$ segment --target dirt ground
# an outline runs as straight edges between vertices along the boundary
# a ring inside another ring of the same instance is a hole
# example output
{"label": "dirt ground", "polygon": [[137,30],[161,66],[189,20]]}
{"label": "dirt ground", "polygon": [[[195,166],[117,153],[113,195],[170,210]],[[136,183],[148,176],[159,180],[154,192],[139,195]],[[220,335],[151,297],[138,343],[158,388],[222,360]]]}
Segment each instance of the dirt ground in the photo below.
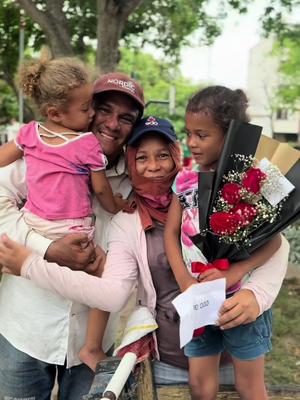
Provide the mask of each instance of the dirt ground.
{"label": "dirt ground", "polygon": [[[186,388],[173,386],[165,388],[162,387],[157,390],[158,400],[190,400],[190,396],[188,388],[184,387]],[[280,393],[276,394],[269,392],[269,400],[300,400],[300,394],[290,393]],[[225,391],[220,393],[219,392],[217,399],[220,400],[235,400],[240,398],[237,393],[233,393],[232,391]],[[142,399],[145,400],[147,399]]]}

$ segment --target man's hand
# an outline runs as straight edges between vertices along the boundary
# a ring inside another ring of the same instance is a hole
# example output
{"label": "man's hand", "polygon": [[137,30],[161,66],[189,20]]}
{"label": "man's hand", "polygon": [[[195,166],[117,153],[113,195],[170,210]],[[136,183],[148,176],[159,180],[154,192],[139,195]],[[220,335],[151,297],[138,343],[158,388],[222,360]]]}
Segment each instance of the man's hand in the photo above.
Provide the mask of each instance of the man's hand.
{"label": "man's hand", "polygon": [[235,293],[232,297],[225,300],[219,312],[219,318],[218,323],[221,329],[227,329],[252,322],[259,316],[259,306],[255,297],[252,291],[246,289],[242,289]]}
{"label": "man's hand", "polygon": [[51,243],[47,250],[44,258],[48,261],[57,263],[62,266],[67,266],[74,270],[85,270],[89,264],[93,264],[96,259],[96,254],[94,246],[92,242],[89,242],[87,235],[82,233],[77,233],[73,234],[69,234]]}
{"label": "man's hand", "polygon": [[85,272],[95,276],[101,277],[101,276],[103,272],[106,259],[106,254],[103,250],[102,248],[97,245],[95,248],[96,256],[96,257],[95,261],[91,264],[89,264],[85,270]]}

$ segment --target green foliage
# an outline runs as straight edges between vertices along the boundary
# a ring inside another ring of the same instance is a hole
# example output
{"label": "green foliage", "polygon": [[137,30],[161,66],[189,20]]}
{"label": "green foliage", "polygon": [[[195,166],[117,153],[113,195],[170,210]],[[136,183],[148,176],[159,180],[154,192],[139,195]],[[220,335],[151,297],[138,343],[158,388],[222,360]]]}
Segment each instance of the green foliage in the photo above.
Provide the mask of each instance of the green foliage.
{"label": "green foliage", "polygon": [[280,58],[281,62],[279,70],[282,84],[281,85],[278,92],[278,96],[281,102],[282,103],[296,109],[298,108],[300,97],[300,49],[299,45],[300,35],[300,26],[295,26],[279,38],[274,47],[274,53]]}
{"label": "green foliage", "polygon": [[[149,68],[144,65],[141,69],[142,73],[146,67],[149,72],[142,75],[149,77],[150,82],[145,84],[146,93],[150,93],[152,99],[168,99],[170,84],[175,85],[177,92],[177,109],[173,120],[177,124],[177,114],[181,116],[184,108],[181,98],[185,101],[193,90],[185,89],[187,82],[176,76],[173,65],[178,63],[181,46],[188,44],[190,34],[197,29],[199,41],[203,44],[211,43],[215,37],[219,35],[221,30],[220,24],[232,9],[236,9],[240,13],[246,13],[250,0],[224,0],[218,3],[215,17],[211,17],[208,12],[208,0],[143,0],[140,5],[128,19],[122,32],[123,43],[130,49],[141,49],[147,43],[162,51],[166,60],[172,61],[173,66],[164,67],[160,74],[163,78],[154,86],[151,82],[151,61]],[[95,60],[93,46],[97,37],[97,9],[95,0],[51,0],[62,6],[62,10],[67,18],[70,35],[70,40],[75,54],[86,61],[90,62]],[[17,95],[17,90],[14,83],[19,57],[19,33],[20,11],[15,0],[3,0],[0,5],[0,78],[6,81]],[[300,2],[295,0],[267,0],[266,4],[264,21],[269,21],[264,25],[267,30],[275,30],[275,22],[278,23],[282,14],[282,9],[291,10],[294,5]],[[31,53],[40,49],[43,44],[47,43],[45,36],[40,27],[25,15],[25,49],[30,49]],[[37,7],[47,15],[47,1],[41,0],[28,0],[32,5]],[[165,105],[157,106],[151,105],[151,112],[168,113]],[[124,2],[115,2],[117,7],[122,7]],[[61,21],[58,15],[57,22]]]}
{"label": "green foliage", "polygon": [[283,385],[298,384],[300,380],[299,368],[298,364],[300,351],[299,345],[300,341],[300,319],[299,315],[300,299],[300,281],[296,279],[285,281],[273,308],[273,348],[266,358],[266,380],[268,384],[279,384]]}
{"label": "green foliage", "polygon": [[[17,69],[19,57],[19,35],[21,19],[20,18],[20,11],[13,0],[5,0],[1,2],[0,9],[0,70],[2,74],[1,78],[12,84]],[[43,36],[39,28],[33,24],[31,20],[25,16],[22,19],[25,29],[24,45],[25,49],[29,45],[35,49],[40,48]]]}
{"label": "green foliage", "polygon": [[3,81],[0,81],[0,125],[5,124],[7,124],[12,118],[16,118],[18,114],[18,105],[16,97],[14,93],[11,88]]}
{"label": "green foliage", "polygon": [[220,34],[220,27],[216,18],[210,17],[207,13],[207,2],[204,0],[164,0],[148,1],[142,1],[141,6],[130,17],[128,23],[125,28],[124,35],[127,44],[142,46],[146,43],[151,44],[157,48],[162,49],[166,55],[173,57],[174,60],[178,59],[180,48],[188,43],[188,36],[197,29],[201,32],[201,38],[204,44],[210,44],[214,38]]}
{"label": "green foliage", "polygon": [[[156,60],[151,54],[123,49],[122,50],[122,57],[119,66],[119,70],[132,76],[138,80],[143,86],[145,91],[146,103],[149,103],[145,111],[145,115],[156,115],[161,117],[170,119],[175,127],[177,133],[182,139],[183,135],[182,131],[184,123],[184,116],[186,104],[189,97],[199,89],[199,85],[193,85],[189,80],[185,79],[180,75],[177,67],[174,67],[171,63]],[[169,109],[169,104],[158,104],[154,101],[164,101],[168,102],[170,98],[170,87],[175,86],[176,95],[175,114],[170,116]]]}
{"label": "green foliage", "polygon": [[300,265],[300,224],[299,222],[292,225],[285,230],[284,233],[285,236],[289,242],[290,246],[290,253],[289,258],[291,262]]}

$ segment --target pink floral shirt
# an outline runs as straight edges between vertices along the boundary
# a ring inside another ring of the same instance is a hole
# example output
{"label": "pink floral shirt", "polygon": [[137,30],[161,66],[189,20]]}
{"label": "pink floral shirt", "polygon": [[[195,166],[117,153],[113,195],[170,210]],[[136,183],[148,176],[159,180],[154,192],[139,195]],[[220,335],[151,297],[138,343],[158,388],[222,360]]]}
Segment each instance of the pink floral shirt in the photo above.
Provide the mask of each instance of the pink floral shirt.
{"label": "pink floral shirt", "polygon": [[[197,278],[199,274],[198,272],[192,272],[191,263],[197,261],[207,264],[207,260],[199,248],[191,241],[190,236],[193,236],[200,232],[199,225],[198,196],[198,173],[196,170],[186,169],[182,169],[177,175],[173,184],[173,192],[177,195],[182,208],[181,240],[181,243],[183,259],[191,275]],[[237,283],[226,291],[227,295],[239,290],[241,286],[240,282]]]}
{"label": "pink floral shirt", "polygon": [[177,195],[182,208],[181,240],[182,252],[184,261],[191,274],[196,277],[200,274],[191,272],[191,263],[195,261],[199,261],[204,263],[208,262],[200,250],[193,243],[189,237],[199,233],[199,222],[198,199],[198,171],[184,168],[177,175],[173,184],[173,192]]}

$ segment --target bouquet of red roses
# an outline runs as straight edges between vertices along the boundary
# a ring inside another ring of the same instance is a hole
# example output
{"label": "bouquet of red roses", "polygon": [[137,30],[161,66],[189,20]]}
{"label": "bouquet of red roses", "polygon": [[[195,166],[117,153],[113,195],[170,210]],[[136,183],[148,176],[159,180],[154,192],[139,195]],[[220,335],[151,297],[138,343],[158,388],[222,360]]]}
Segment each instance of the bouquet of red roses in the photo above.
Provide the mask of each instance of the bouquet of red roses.
{"label": "bouquet of red roses", "polygon": [[[249,242],[252,232],[267,222],[272,224],[280,215],[281,207],[285,197],[277,204],[273,205],[268,201],[264,194],[272,189],[276,190],[276,183],[268,179],[268,175],[255,165],[255,159],[252,157],[246,157],[242,155],[234,155],[233,157],[236,163],[243,166],[231,172],[222,178],[226,182],[219,191],[217,197],[212,213],[209,218],[209,224],[211,232],[219,237],[219,241],[230,244],[235,243],[237,247],[245,245]],[[276,167],[272,166],[272,170],[273,178],[276,173]]]}
{"label": "bouquet of red roses", "polygon": [[[209,262],[219,259],[226,258],[230,261],[236,261],[248,258],[252,251],[257,249],[297,219],[300,215],[300,153],[285,144],[283,154],[271,154],[270,147],[278,149],[279,142],[269,139],[261,138],[261,127],[236,121],[232,121],[225,142],[222,154],[216,172],[199,172],[198,182],[199,196],[198,203],[200,232],[191,238],[195,245],[199,247]],[[259,155],[260,161],[253,157],[259,147]],[[294,161],[289,165],[281,166],[291,159]],[[280,169],[285,169],[285,177]],[[275,158],[276,166],[272,163]],[[266,156],[272,161],[262,157]],[[263,143],[259,146],[259,141]]]}

